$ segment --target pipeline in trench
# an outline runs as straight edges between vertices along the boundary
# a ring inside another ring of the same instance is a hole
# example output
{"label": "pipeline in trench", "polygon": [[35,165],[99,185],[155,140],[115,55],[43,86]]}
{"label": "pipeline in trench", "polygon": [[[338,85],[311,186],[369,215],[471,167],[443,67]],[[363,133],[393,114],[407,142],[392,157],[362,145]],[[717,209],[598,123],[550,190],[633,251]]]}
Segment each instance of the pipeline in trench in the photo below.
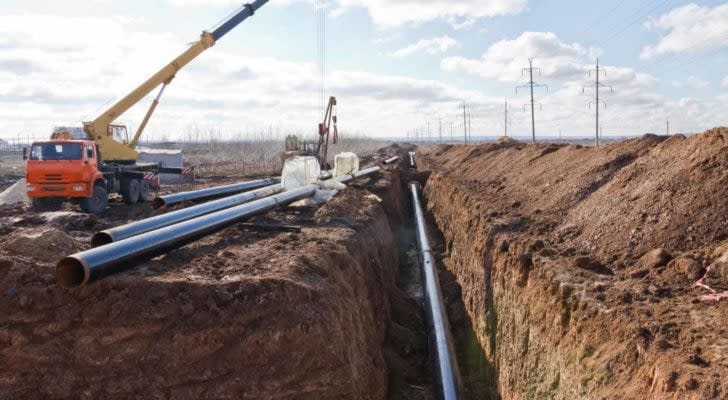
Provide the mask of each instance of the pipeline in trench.
{"label": "pipeline in trench", "polygon": [[[399,363],[390,361],[390,380],[389,399],[431,398],[444,399],[500,399],[497,389],[495,369],[487,362],[485,352],[478,342],[474,331],[465,311],[460,288],[453,275],[444,268],[443,258],[447,256],[442,235],[425,205],[426,200],[418,185],[410,186],[411,180],[426,185],[427,174],[419,173],[410,165],[409,172],[402,174],[400,183],[404,197],[400,200],[406,204],[405,218],[390,223],[398,243],[400,264],[397,275],[397,285],[410,301],[416,302],[418,308],[414,324],[411,310],[407,316],[401,308],[402,300],[391,299],[392,315],[388,337],[388,344],[396,349]],[[428,285],[426,268],[433,266],[441,291],[442,301],[442,310],[436,311],[448,327],[450,340],[436,337],[432,312],[433,306],[431,299],[439,296],[434,293],[428,293],[428,286],[438,285],[432,282]],[[414,199],[422,203],[420,217],[423,222],[427,243],[426,247],[418,246],[418,229]],[[414,347],[411,343],[401,343],[402,330],[410,330],[409,337],[419,338]],[[416,374],[402,374],[402,359],[416,369]],[[442,356],[449,352],[455,352],[451,354],[454,365],[448,365],[448,360]],[[438,354],[438,344],[442,347]],[[448,350],[448,344],[454,348]]]}

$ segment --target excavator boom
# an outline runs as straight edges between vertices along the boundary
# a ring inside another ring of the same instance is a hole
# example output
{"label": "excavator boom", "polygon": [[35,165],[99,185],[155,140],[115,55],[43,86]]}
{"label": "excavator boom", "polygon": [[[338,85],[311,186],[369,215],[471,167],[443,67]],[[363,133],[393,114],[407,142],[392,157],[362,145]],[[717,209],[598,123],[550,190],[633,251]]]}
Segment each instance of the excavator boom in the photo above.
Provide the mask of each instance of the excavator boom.
{"label": "excavator boom", "polygon": [[[261,7],[266,4],[269,0],[256,0],[249,4],[245,4],[241,9],[211,32],[204,31],[199,40],[193,43],[190,47],[144,82],[105,110],[92,120],[83,123],[85,132],[90,140],[96,141],[105,160],[121,162],[132,162],[136,160],[139,154],[134,150],[149,119],[156,108],[163,90],[173,79],[178,71],[206,50],[211,47],[222,37],[246,19],[251,16]],[[115,120],[127,111],[160,85],[164,85],[159,94],[150,107],[142,123],[131,141],[126,143],[115,140],[110,128]]]}

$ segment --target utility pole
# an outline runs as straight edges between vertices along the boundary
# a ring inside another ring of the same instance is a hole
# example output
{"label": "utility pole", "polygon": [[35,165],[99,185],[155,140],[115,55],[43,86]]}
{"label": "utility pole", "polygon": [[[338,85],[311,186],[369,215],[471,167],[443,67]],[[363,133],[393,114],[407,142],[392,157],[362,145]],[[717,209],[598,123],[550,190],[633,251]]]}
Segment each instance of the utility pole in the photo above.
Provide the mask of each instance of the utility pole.
{"label": "utility pole", "polygon": [[466,105],[464,102],[462,106],[463,108],[463,116],[464,134],[464,138],[465,144],[468,144],[468,140],[467,123],[466,109]]}
{"label": "utility pole", "polygon": [[451,120],[450,125],[450,141],[452,142],[454,138],[453,134],[454,132],[454,124]]}
{"label": "utility pole", "polygon": [[666,119],[666,135],[669,136],[670,134],[670,124],[669,119]]}
{"label": "utility pole", "polygon": [[533,143],[536,143],[535,124],[535,112],[534,89],[536,87],[546,87],[548,92],[548,85],[535,83],[533,79],[533,71],[538,70],[541,74],[541,68],[533,68],[533,58],[529,58],[529,68],[522,68],[522,75],[527,71],[529,75],[529,81],[526,85],[520,86],[515,89],[517,95],[517,93],[519,88],[530,88],[530,102],[532,125],[532,139]]}
{"label": "utility pole", "polygon": [[[600,100],[600,88],[609,88],[613,92],[612,86],[606,86],[600,83],[600,73],[604,73],[606,76],[606,71],[600,69],[599,63],[599,59],[597,57],[596,63],[596,67],[595,71],[589,71],[588,75],[591,76],[591,72],[595,72],[595,84],[592,86],[595,90],[595,100],[594,102],[596,119],[595,128],[595,146],[598,147],[599,145],[599,131],[600,127],[599,118],[599,109],[602,104],[606,109],[606,104]],[[582,91],[584,92],[586,87],[583,87]],[[592,103],[588,104],[591,105]]]}

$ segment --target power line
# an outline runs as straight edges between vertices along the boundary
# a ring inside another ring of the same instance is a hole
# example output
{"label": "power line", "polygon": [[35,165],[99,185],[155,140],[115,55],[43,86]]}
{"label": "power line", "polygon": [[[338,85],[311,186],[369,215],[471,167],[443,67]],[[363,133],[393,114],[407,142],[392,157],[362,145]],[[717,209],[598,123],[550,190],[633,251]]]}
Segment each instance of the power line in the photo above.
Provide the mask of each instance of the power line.
{"label": "power line", "polygon": [[532,133],[532,139],[533,143],[536,143],[535,122],[535,112],[534,91],[534,87],[546,87],[548,92],[548,85],[544,84],[539,84],[533,81],[533,73],[534,69],[539,71],[539,75],[542,69],[533,67],[533,58],[529,58],[529,67],[521,69],[523,75],[527,70],[529,74],[529,81],[527,85],[519,86],[515,88],[516,94],[519,88],[530,88],[530,103],[531,111]]}
{"label": "power line", "polygon": [[[600,130],[599,115],[599,109],[600,105],[604,105],[606,109],[606,104],[600,100],[599,94],[601,88],[609,88],[613,92],[612,86],[607,86],[600,83],[600,74],[603,73],[606,75],[606,71],[602,69],[600,71],[599,60],[597,57],[595,71],[590,71],[589,72],[589,77],[594,72],[595,78],[595,84],[589,87],[595,89],[595,100],[593,103],[595,106],[596,117],[595,140],[595,146],[598,147],[599,145]],[[582,90],[584,93],[587,86],[586,86]],[[593,104],[590,101],[589,105]]]}
{"label": "power line", "polygon": [[[672,0],[661,0],[656,3],[652,3],[653,7],[647,6],[649,7],[645,13],[639,14],[639,16],[631,21],[631,22],[606,38],[604,42],[608,42],[619,36],[624,33],[628,29],[641,21],[648,15],[659,8],[659,7]],[[636,12],[639,13],[646,8],[642,7]]]}
{"label": "power line", "polygon": [[624,4],[628,0],[622,0],[606,12],[600,12],[598,16],[590,23],[586,27],[577,37],[584,37],[584,35],[592,30],[602,23],[601,22],[607,19],[606,17],[611,16],[611,14]]}
{"label": "power line", "polygon": [[321,110],[324,110],[326,106],[325,99],[326,54],[326,14],[325,5],[322,0],[317,0],[314,5],[315,9],[317,32],[317,50],[320,84],[320,104]]}

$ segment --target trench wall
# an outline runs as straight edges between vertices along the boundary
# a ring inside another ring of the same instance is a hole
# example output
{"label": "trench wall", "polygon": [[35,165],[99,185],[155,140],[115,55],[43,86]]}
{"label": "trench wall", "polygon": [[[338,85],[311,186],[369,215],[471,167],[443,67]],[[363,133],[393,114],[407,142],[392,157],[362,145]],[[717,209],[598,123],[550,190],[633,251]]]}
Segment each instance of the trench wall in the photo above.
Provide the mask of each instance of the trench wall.
{"label": "trench wall", "polygon": [[[442,274],[452,274],[459,288],[475,340],[466,359],[482,357],[483,372],[503,399],[594,399],[619,398],[684,399],[723,398],[727,388],[722,378],[727,370],[725,329],[717,326],[726,315],[725,304],[705,305],[696,299],[700,292],[691,284],[698,267],[720,262],[720,255],[726,248],[722,228],[725,189],[718,183],[727,179],[724,171],[700,166],[727,163],[728,131],[720,130],[692,138],[659,138],[650,136],[597,151],[579,146],[525,145],[513,142],[474,146],[437,146],[417,152],[419,168],[431,172],[425,191],[428,207],[444,239]],[[689,241],[681,233],[679,224],[690,225],[699,220]],[[665,259],[654,260],[655,247],[666,246]],[[604,232],[614,237],[596,246]],[[652,209],[658,217],[652,222]],[[642,240],[633,239],[647,232]]]}
{"label": "trench wall", "polygon": [[[234,226],[195,245],[149,262],[130,271],[70,292],[55,286],[52,263],[0,253],[0,399],[94,398],[255,399],[385,399],[388,385],[388,370],[383,351],[390,311],[387,292],[393,287],[399,255],[382,201],[400,203],[399,184],[392,186],[392,173],[386,171],[379,177],[356,183],[316,212],[299,234],[269,234],[257,248]],[[399,219],[398,205],[386,211]],[[374,187],[380,196],[373,195],[366,187]]]}

